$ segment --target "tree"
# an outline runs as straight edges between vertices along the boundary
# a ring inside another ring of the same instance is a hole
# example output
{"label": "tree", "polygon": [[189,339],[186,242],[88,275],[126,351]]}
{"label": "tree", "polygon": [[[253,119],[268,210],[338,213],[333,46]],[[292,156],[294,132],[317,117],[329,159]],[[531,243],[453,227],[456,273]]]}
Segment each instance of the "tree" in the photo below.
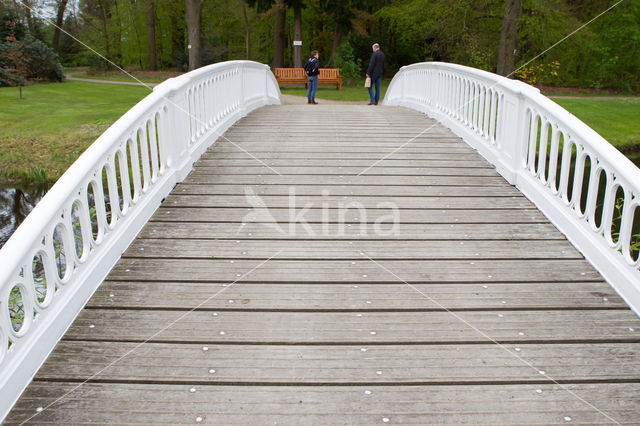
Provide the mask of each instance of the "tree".
{"label": "tree", "polygon": [[[294,24],[295,28],[294,33],[294,40],[298,41],[302,41],[302,9],[299,5],[294,8]],[[302,46],[296,45],[294,48],[294,67],[298,68],[302,67],[302,63],[301,50]]]}
{"label": "tree", "polygon": [[147,19],[148,41],[148,70],[157,70],[157,55],[156,32],[156,19],[155,0],[148,0],[147,9]]}
{"label": "tree", "polygon": [[59,51],[61,31],[61,29],[64,23],[64,17],[65,11],[68,1],[69,0],[56,0],[56,11],[57,9],[56,18],[56,24],[54,30],[52,44],[52,48],[57,52]]}
{"label": "tree", "polygon": [[15,21],[8,21],[6,24],[8,31],[5,41],[0,47],[0,83],[13,87],[19,87],[19,98],[23,100],[23,91],[22,89],[26,82],[26,79],[29,73],[29,61],[25,49],[24,43],[16,39],[15,34]]}
{"label": "tree", "polygon": [[245,31],[245,59],[249,60],[250,58],[250,29],[249,20],[247,14],[247,10],[246,3],[243,3],[243,20]]}
{"label": "tree", "polygon": [[[80,8],[85,28],[85,33],[91,38],[96,38],[102,42],[102,53],[109,59],[117,62],[120,55],[118,51],[114,56],[114,44],[117,45],[114,41],[112,26],[113,12],[116,0],[94,0],[92,1],[84,1],[80,3]],[[107,67],[102,61],[91,58],[92,61],[102,67]]]}
{"label": "tree", "polygon": [[510,76],[515,69],[516,57],[516,51],[518,44],[518,21],[522,7],[522,0],[507,0],[505,4],[504,15],[502,23],[500,42],[498,50],[497,63],[497,73],[504,76]]}
{"label": "tree", "polygon": [[200,67],[201,29],[201,22],[202,0],[185,0],[186,12],[186,21],[189,44],[189,62],[188,69],[193,70]]}
{"label": "tree", "polygon": [[185,55],[186,48],[185,41],[186,37],[185,30],[185,11],[182,7],[183,5],[180,1],[180,3],[169,8],[168,13],[170,21],[170,30],[171,60],[176,70],[183,71],[188,67],[188,59]]}
{"label": "tree", "polygon": [[[304,0],[244,0],[251,6],[255,6],[258,12],[264,12],[268,10],[273,10],[275,14],[274,39],[274,48],[273,67],[284,67],[284,62],[286,38],[285,39],[286,17],[287,8],[294,8],[295,35],[294,36],[295,40],[302,40],[302,10],[304,7]],[[294,67],[301,67],[301,48],[297,46],[294,49]]]}
{"label": "tree", "polygon": [[273,68],[284,67],[285,39],[286,3],[285,5],[285,0],[276,0],[274,7],[275,8],[276,20],[274,30],[274,39],[275,43],[274,48],[274,53]]}

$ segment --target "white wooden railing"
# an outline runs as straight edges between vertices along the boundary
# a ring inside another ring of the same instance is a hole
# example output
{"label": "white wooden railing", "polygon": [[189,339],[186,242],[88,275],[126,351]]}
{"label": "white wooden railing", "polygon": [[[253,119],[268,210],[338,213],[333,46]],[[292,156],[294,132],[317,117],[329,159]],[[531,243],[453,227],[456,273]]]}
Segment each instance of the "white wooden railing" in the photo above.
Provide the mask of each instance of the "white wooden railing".
{"label": "white wooden railing", "polygon": [[0,251],[0,420],[4,418],[21,393],[92,294],[171,189],[188,174],[194,162],[229,126],[252,110],[264,105],[281,103],[279,88],[268,66],[248,61],[232,61],[204,67],[160,84],[145,98],[114,123],[66,172],[46,195]]}
{"label": "white wooden railing", "polygon": [[640,170],[603,138],[577,118],[527,84],[473,68],[452,64],[434,62],[416,64],[404,67],[393,78],[383,104],[405,106],[422,112],[438,120],[467,142],[496,167],[497,171],[518,188],[564,233],[636,312],[640,314],[640,260],[637,255],[640,241]]}

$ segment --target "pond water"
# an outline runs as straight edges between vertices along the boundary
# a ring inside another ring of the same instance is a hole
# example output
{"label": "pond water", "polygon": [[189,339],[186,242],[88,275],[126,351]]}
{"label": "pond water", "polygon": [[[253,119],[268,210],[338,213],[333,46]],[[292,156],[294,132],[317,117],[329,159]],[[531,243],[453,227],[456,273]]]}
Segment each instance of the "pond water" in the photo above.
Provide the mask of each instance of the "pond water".
{"label": "pond water", "polygon": [[0,187],[0,249],[35,206],[42,198],[47,189],[27,189]]}

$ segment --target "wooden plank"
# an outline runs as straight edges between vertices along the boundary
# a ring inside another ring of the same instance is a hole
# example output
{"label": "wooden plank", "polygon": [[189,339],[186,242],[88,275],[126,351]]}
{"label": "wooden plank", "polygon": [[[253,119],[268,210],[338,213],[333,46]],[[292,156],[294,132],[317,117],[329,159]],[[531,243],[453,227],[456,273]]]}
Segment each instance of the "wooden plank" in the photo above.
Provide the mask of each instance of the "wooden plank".
{"label": "wooden plank", "polygon": [[[94,308],[191,309],[255,310],[374,311],[443,310],[443,308],[456,310],[553,309],[617,309],[626,308],[626,304],[607,283],[600,282],[566,282],[500,283],[484,284],[476,283],[440,284],[436,283],[407,285],[403,283],[391,284],[344,284],[340,283],[320,284],[241,283],[231,286],[227,283],[195,282],[155,281],[105,281],[86,305]],[[225,290],[220,296],[211,298],[213,294]],[[429,296],[432,300],[420,296],[418,291]]]}
{"label": "wooden plank", "polygon": [[306,141],[302,138],[273,138],[272,140],[256,137],[248,141],[237,139],[229,139],[219,140],[209,150],[215,150],[218,146],[225,147],[231,151],[239,152],[268,151],[298,151],[302,149],[323,149],[329,152],[333,151],[342,152],[345,148],[352,152],[382,152],[381,159],[385,154],[400,153],[409,153],[413,151],[424,153],[436,149],[440,150],[458,148],[468,149],[469,146],[461,142],[445,142],[438,139],[420,144],[396,139],[382,139],[375,141],[362,140],[358,141],[354,140],[342,141],[334,139],[321,143],[310,141]]}
{"label": "wooden plank", "polygon": [[224,166],[212,168],[199,167],[198,171],[203,174],[222,174],[226,175],[249,174],[270,174],[307,175],[353,175],[362,174],[388,176],[386,175],[406,176],[497,176],[497,172],[491,168],[471,168],[455,167],[439,168],[429,167],[431,168],[409,167],[404,168],[377,166],[369,168],[364,166],[360,167],[343,167],[339,168],[321,167],[298,167],[294,166],[286,167],[282,166],[275,168],[270,168],[257,161],[255,166]]}
{"label": "wooden plank", "polygon": [[[245,208],[238,208],[226,207],[222,208],[182,207],[173,208],[166,206],[158,209],[150,221],[179,222],[216,222],[239,223],[259,223],[272,222],[285,223],[304,220],[309,223],[342,223],[347,224],[374,223],[382,215],[386,215],[390,211],[383,209],[368,209],[366,215],[345,214],[341,210],[333,209],[308,209],[299,217],[300,210],[292,210],[280,208],[271,208],[267,217],[256,212],[252,214]],[[447,224],[470,223],[495,223],[499,224],[528,223],[541,223],[548,224],[548,219],[537,210],[532,209],[494,210],[485,209],[481,210],[474,209],[456,210],[427,210],[401,209],[399,216],[400,223],[405,224]]]}
{"label": "wooden plank", "polygon": [[[251,152],[261,159],[276,159],[280,160],[285,159],[326,160],[344,160],[351,159],[376,161],[381,159],[398,161],[413,160],[437,160],[460,161],[464,162],[477,160],[483,158],[470,148],[459,147],[451,150],[439,150],[435,149],[427,153],[407,153],[403,150],[387,156],[386,153],[368,152],[352,152],[350,156],[347,152],[330,152],[322,151],[318,152],[274,151],[261,151],[259,153]],[[215,149],[207,152],[200,158],[203,160],[220,160],[227,159],[244,160],[252,158],[246,154],[237,150],[228,152]]]}
{"label": "wooden plank", "polygon": [[[37,380],[75,381],[88,379],[130,382],[150,382],[191,384],[246,383],[367,384],[412,384],[531,383],[571,382],[640,381],[640,343],[590,344],[509,345],[505,348],[492,344],[474,345],[471,350],[467,345],[414,345],[408,346],[382,345],[368,346],[216,345],[209,346],[207,351],[202,351],[202,345],[150,343],[138,348],[136,343],[65,341],[60,343],[36,376]],[[547,375],[539,374],[541,368]]]}
{"label": "wooden plank", "polygon": [[256,215],[255,211],[247,210],[246,225],[230,226],[224,223],[151,222],[146,225],[139,235],[144,238],[232,239],[237,240],[248,239],[263,239],[348,240],[352,241],[363,240],[447,240],[463,240],[565,240],[564,236],[554,227],[547,223],[516,223],[438,224],[403,224],[395,229],[391,226],[376,227],[369,224],[360,224],[352,226],[348,224],[335,224],[293,223],[293,225],[280,226],[276,222],[264,223],[249,223],[250,218]]}
{"label": "wooden plank", "polygon": [[[296,425],[327,424],[337,425],[358,424],[382,424],[386,418],[388,423],[504,425],[523,424],[567,424],[565,417],[578,424],[637,424],[637,415],[640,409],[640,384],[505,385],[501,386],[476,385],[466,386],[318,386],[233,386],[199,385],[191,392],[192,385],[128,384],[87,383],[81,386],[73,383],[36,382],[27,391],[7,421],[8,425],[20,423],[37,414],[33,420],[41,424],[190,424],[201,423],[231,425],[262,424]],[[39,414],[35,409],[51,405]]]}
{"label": "wooden plank", "polygon": [[347,125],[340,125],[337,123],[326,123],[330,125],[321,126],[287,126],[273,127],[265,126],[254,126],[253,128],[242,126],[237,126],[230,128],[226,135],[275,135],[313,135],[352,136],[363,138],[391,137],[400,138],[428,135],[432,137],[445,137],[460,139],[453,133],[438,124],[434,126],[430,123],[421,123],[411,126],[402,125],[398,126],[381,125],[377,126],[373,125],[369,127],[355,125],[350,123]]}
{"label": "wooden plank", "polygon": [[328,209],[332,208],[357,210],[377,208],[378,209],[386,209],[388,214],[393,209],[480,209],[484,208],[495,209],[531,209],[535,206],[523,196],[515,196],[505,197],[501,196],[469,197],[436,197],[389,196],[382,198],[374,196],[358,195],[341,196],[331,194],[329,189],[324,190],[331,195],[324,196],[288,195],[259,195],[248,191],[242,195],[184,195],[180,192],[170,194],[163,204],[172,207],[176,206],[193,207],[231,207],[248,208],[252,207],[281,208],[297,207],[302,208],[317,208]]}
{"label": "wooden plank", "polygon": [[[491,283],[496,282],[533,281],[601,281],[601,277],[587,261],[581,259],[505,260],[380,260],[375,263],[362,254],[360,261],[336,260],[278,260],[278,253],[275,249],[268,262],[255,260],[123,258],[112,270],[109,277],[115,280],[151,280],[178,281],[186,279],[192,281],[295,282],[402,282],[476,282]],[[362,251],[354,246],[354,257]]]}
{"label": "wooden plank", "polygon": [[368,122],[360,117],[354,117],[343,120],[334,117],[326,118],[326,123],[322,118],[314,121],[300,121],[290,120],[278,122],[276,116],[274,116],[274,122],[269,119],[264,119],[257,121],[248,120],[240,125],[233,126],[229,132],[298,132],[313,133],[332,132],[344,130],[350,130],[362,136],[376,135],[378,130],[399,130],[420,132],[424,130],[426,134],[443,133],[453,137],[456,135],[448,129],[443,127],[435,120],[422,116],[422,120],[402,121],[403,117],[398,117],[398,122],[374,123]]}
{"label": "wooden plank", "polygon": [[427,123],[424,125],[419,125],[411,127],[403,126],[397,126],[393,127],[385,126],[375,126],[359,128],[354,128],[354,126],[330,126],[310,128],[306,127],[293,128],[287,127],[284,131],[283,128],[262,126],[251,129],[243,127],[233,127],[224,135],[231,139],[234,136],[243,136],[247,137],[260,136],[276,136],[303,137],[311,135],[316,141],[321,136],[333,136],[342,138],[349,137],[354,137],[362,139],[374,139],[378,138],[391,137],[395,139],[407,139],[428,136],[432,138],[459,140],[461,139],[450,131],[438,125],[434,127]]}
{"label": "wooden plank", "polygon": [[[281,344],[409,344],[490,343],[496,341],[503,343],[534,343],[625,342],[640,343],[640,319],[629,310],[469,311],[451,312],[330,312],[196,311],[108,309],[87,309],[82,311],[65,335],[64,340],[99,340],[174,343],[224,344],[237,343]],[[414,298],[423,297],[416,292]],[[429,303],[425,297],[425,307]]]}
{"label": "wooden plank", "polygon": [[[355,167],[361,167],[365,168],[371,166],[377,162],[376,167],[397,168],[401,171],[407,168],[438,168],[461,167],[476,169],[487,168],[494,168],[486,160],[477,158],[464,160],[460,159],[453,160],[427,159],[394,160],[381,157],[377,159],[332,159],[324,160],[316,158],[310,159],[295,159],[295,162],[290,159],[260,159],[270,166],[275,167],[287,167],[293,164],[298,167],[306,166],[318,168],[323,167],[332,168]],[[223,160],[203,158],[197,161],[194,167],[200,167],[204,168],[215,167],[228,167],[232,166],[243,167],[248,167],[256,165],[256,159],[247,157],[243,159],[221,159]]]}
{"label": "wooden plank", "polygon": [[179,185],[172,191],[176,195],[244,195],[254,193],[261,196],[276,195],[314,196],[319,197],[324,195],[356,197],[360,196],[379,197],[501,197],[511,197],[524,198],[516,188],[510,186],[498,187],[448,186],[435,187],[427,186],[377,186],[355,185],[336,185],[329,188],[325,185],[242,185],[190,184],[184,183]]}
{"label": "wooden plank", "polygon": [[[509,186],[503,178],[498,176],[383,176],[351,175],[324,175],[321,182],[330,188],[334,185],[364,185],[387,186],[453,186],[457,185],[464,186],[497,186],[504,187]],[[278,175],[270,172],[262,175],[216,175],[202,173],[197,168],[185,179],[184,183],[229,184],[298,185],[318,184],[318,176],[292,175]]]}
{"label": "wooden plank", "polygon": [[[392,148],[380,146],[353,147],[347,144],[328,146],[315,144],[311,145],[301,142],[284,146],[276,141],[256,143],[254,148],[250,153],[259,158],[284,158],[288,155],[294,156],[321,155],[341,155],[350,157],[362,155],[379,159],[388,155],[388,158],[403,158],[407,156],[411,156],[416,158],[440,155],[445,155],[449,157],[459,155],[477,155],[475,150],[465,144],[454,145],[448,144],[442,147],[432,146],[417,146],[409,144],[394,152]],[[250,156],[236,145],[221,140],[212,145],[203,155],[213,158],[222,155],[237,155],[245,158]],[[247,145],[242,144],[243,149]]]}
{"label": "wooden plank", "polygon": [[313,241],[247,240],[241,246],[233,240],[156,239],[136,239],[122,256],[126,258],[130,257],[141,258],[149,257],[162,258],[199,258],[210,259],[215,258],[238,259],[266,259],[272,256],[274,252],[280,252],[278,259],[343,259],[360,261],[364,258],[358,250],[366,251],[368,256],[377,260],[386,259],[391,260],[476,259],[583,259],[582,255],[566,241],[561,240],[543,241],[468,241],[463,244],[457,241],[362,241],[356,250],[348,241]]}

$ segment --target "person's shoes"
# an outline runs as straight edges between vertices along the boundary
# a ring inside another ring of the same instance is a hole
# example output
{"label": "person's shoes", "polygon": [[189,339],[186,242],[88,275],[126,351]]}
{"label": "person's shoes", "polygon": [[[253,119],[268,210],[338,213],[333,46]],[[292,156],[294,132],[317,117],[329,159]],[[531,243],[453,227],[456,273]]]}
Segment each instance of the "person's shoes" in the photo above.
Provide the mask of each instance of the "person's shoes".
{"label": "person's shoes", "polygon": [[376,105],[372,102],[369,102],[368,106],[369,105]]}
{"label": "person's shoes", "polygon": [[315,104],[317,105],[318,104],[315,100],[310,103]]}
{"label": "person's shoes", "polygon": [[308,101],[308,104],[313,104],[313,102],[312,101]]}

